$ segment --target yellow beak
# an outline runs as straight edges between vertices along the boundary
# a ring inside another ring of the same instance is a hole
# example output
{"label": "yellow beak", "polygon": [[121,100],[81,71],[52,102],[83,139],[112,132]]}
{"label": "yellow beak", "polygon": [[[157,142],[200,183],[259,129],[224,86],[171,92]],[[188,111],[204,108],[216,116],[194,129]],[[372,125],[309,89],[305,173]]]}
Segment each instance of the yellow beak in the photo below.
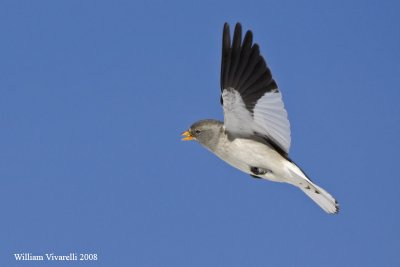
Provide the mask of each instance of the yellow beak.
{"label": "yellow beak", "polygon": [[182,138],[182,141],[189,141],[194,139],[194,138],[190,132],[188,131],[186,131],[182,133],[183,134],[181,135],[186,137]]}

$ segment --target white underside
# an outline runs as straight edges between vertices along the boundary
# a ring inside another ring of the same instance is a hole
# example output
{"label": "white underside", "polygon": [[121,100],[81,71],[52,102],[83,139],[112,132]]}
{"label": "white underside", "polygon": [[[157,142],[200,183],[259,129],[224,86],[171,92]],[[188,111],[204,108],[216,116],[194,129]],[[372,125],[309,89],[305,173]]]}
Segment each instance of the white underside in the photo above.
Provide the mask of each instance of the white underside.
{"label": "white underside", "polygon": [[248,174],[255,175],[251,172],[250,167],[256,167],[266,169],[272,171],[262,175],[257,175],[258,177],[275,182],[283,182],[288,183],[300,188],[304,192],[322,208],[329,213],[336,213],[338,209],[335,199],[327,192],[309,180],[306,176],[294,163],[289,161],[272,148],[262,143],[249,139],[236,138],[230,141],[224,134],[224,137],[220,139],[220,143],[215,151],[211,151],[214,153],[220,158],[232,166]]}
{"label": "white underside", "polygon": [[214,153],[223,160],[232,166],[248,174],[253,174],[250,170],[249,166],[264,168],[272,171],[272,173],[268,173],[265,175],[261,175],[262,178],[277,182],[288,182],[287,178],[289,173],[286,171],[285,162],[288,161],[273,149],[261,143],[249,139],[235,138],[232,142],[226,138],[221,138],[221,142],[226,144],[220,144]]}

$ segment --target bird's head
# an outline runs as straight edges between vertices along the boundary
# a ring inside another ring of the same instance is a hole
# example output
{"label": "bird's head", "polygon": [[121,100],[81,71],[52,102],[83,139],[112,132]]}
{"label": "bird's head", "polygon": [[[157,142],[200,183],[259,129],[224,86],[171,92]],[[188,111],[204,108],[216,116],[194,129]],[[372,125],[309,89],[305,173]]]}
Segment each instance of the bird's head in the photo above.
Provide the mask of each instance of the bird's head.
{"label": "bird's head", "polygon": [[181,134],[184,136],[183,141],[195,140],[208,148],[212,149],[217,142],[221,132],[223,126],[222,122],[214,120],[202,120],[195,123],[186,131]]}

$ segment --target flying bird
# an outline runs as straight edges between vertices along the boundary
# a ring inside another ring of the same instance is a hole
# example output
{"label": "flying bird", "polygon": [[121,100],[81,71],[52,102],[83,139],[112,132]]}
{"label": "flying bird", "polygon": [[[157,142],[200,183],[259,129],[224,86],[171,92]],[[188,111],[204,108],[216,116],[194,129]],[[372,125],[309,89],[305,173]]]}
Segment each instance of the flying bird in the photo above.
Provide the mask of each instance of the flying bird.
{"label": "flying bird", "polygon": [[339,211],[338,202],[328,192],[311,181],[303,171],[290,159],[288,154],[291,143],[291,135],[287,112],[284,107],[281,93],[260,51],[259,45],[253,42],[253,34],[249,29],[242,40],[242,27],[240,23],[236,24],[232,41],[231,41],[229,24],[225,23],[223,28],[221,74],[220,82],[221,90],[221,96],[220,101],[222,105],[224,114],[224,122],[210,119],[197,121],[186,131],[182,134],[185,141],[195,140],[228,164],[256,178],[291,184],[299,188],[327,213],[334,214]]}

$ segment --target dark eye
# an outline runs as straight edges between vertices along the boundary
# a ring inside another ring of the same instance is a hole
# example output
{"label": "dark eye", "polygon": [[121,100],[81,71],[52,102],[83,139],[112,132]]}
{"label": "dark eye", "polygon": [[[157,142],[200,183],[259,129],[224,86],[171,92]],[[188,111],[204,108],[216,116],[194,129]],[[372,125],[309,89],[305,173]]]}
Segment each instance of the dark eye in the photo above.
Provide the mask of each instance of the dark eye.
{"label": "dark eye", "polygon": [[197,129],[195,131],[196,134],[199,134],[201,131]]}

